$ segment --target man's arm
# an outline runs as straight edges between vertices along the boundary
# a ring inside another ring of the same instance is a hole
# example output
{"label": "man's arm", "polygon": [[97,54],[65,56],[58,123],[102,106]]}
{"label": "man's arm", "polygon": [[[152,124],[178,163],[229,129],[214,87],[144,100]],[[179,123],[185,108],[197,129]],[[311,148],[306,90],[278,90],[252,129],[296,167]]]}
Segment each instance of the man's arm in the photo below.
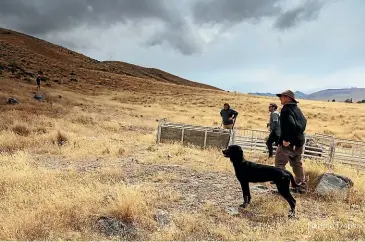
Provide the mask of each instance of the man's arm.
{"label": "man's arm", "polygon": [[237,111],[233,110],[231,110],[231,115],[229,116],[233,119],[235,119],[237,117],[238,113]]}

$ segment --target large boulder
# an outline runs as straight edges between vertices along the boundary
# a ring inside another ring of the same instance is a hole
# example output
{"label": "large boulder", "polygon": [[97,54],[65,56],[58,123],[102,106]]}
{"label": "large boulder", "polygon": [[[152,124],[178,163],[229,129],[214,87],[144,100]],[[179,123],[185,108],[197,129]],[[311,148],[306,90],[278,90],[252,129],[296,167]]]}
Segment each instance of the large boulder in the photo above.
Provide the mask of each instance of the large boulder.
{"label": "large boulder", "polygon": [[349,190],[354,184],[350,178],[344,177],[344,176],[332,173],[325,173],[321,178],[315,190],[316,193],[321,196],[336,196],[337,199],[346,200],[348,196]]}

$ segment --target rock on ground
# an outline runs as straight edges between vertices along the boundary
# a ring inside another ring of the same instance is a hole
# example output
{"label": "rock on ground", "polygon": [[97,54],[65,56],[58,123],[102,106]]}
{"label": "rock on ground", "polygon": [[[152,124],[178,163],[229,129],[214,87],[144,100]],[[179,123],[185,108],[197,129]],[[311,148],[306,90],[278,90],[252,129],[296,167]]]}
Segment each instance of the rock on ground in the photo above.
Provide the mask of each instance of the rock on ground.
{"label": "rock on ground", "polygon": [[43,96],[42,95],[37,93],[37,94],[34,95],[34,98],[37,100],[43,100]]}
{"label": "rock on ground", "polygon": [[353,182],[349,178],[339,175],[332,173],[325,173],[321,178],[315,190],[315,192],[319,195],[323,196],[332,195],[337,195],[336,197],[343,200],[347,199],[349,190],[353,185]]}
{"label": "rock on ground", "polygon": [[7,102],[7,104],[19,104],[19,101],[17,99],[13,98],[9,98]]}
{"label": "rock on ground", "polygon": [[169,213],[166,211],[159,209],[157,209],[155,216],[155,220],[156,220],[160,227],[164,228],[165,227],[169,227],[174,226],[174,224]]}
{"label": "rock on ground", "polygon": [[101,233],[105,234],[107,236],[125,236],[127,226],[123,222],[111,217],[103,217],[105,216],[98,218],[96,222],[97,227]]}

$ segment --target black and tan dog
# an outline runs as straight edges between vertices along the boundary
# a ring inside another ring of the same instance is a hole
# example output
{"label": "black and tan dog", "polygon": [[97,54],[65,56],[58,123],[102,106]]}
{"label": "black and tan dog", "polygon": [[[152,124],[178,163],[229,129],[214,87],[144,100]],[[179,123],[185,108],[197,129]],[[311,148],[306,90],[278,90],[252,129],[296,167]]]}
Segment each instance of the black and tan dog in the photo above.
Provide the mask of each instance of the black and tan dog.
{"label": "black and tan dog", "polygon": [[249,183],[266,182],[271,181],[275,183],[277,187],[279,193],[286,199],[290,206],[289,217],[295,217],[295,209],[296,201],[293,197],[290,192],[290,181],[294,188],[298,186],[295,181],[293,175],[289,171],[274,167],[268,165],[258,164],[245,160],[242,148],[236,145],[231,145],[227,149],[222,151],[225,157],[229,157],[234,167],[236,176],[241,185],[243,196],[244,203],[239,207],[246,207],[250,202],[251,198],[249,186]]}

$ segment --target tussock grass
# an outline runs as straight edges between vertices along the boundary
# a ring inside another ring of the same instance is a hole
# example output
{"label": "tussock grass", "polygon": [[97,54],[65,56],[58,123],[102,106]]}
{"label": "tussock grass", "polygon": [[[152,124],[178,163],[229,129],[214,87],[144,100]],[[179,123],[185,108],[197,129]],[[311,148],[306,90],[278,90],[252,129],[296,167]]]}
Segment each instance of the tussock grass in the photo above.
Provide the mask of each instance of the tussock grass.
{"label": "tussock grass", "polygon": [[98,216],[113,216],[123,221],[137,223],[141,226],[153,226],[151,212],[154,201],[150,199],[146,202],[146,192],[151,193],[148,187],[141,188],[128,186],[121,181],[120,173],[116,174],[108,170],[104,171],[100,174],[91,173],[79,174],[72,170],[64,172],[36,167],[31,156],[23,152],[18,152],[11,156],[5,155],[0,155],[1,165],[0,192],[2,199],[0,206],[0,216],[5,219],[0,220],[0,237],[12,240],[54,240],[60,238],[67,238],[67,234],[72,234],[72,239],[92,239],[94,235],[93,227]]}
{"label": "tussock grass", "polygon": [[[287,204],[276,194],[253,195],[252,204],[237,216],[228,215],[226,206],[235,207],[241,203],[241,196],[231,163],[221,155],[221,150],[203,150],[193,147],[183,147],[179,144],[155,145],[157,120],[168,117],[170,121],[209,126],[220,126],[219,112],[223,103],[227,102],[240,113],[236,126],[239,131],[245,128],[265,129],[268,118],[267,106],[271,102],[279,103],[277,99],[211,91],[197,90],[191,88],[179,89],[172,85],[151,85],[150,89],[140,88],[136,91],[90,91],[90,95],[58,89],[47,89],[47,95],[52,97],[52,104],[34,101],[31,96],[24,95],[31,87],[21,83],[19,87],[4,86],[6,95],[21,97],[21,104],[13,106],[0,105],[0,215],[0,240],[94,240],[121,239],[107,237],[95,230],[95,221],[100,216],[111,216],[133,224],[142,231],[139,239],[158,240],[345,240],[365,239],[365,210],[364,205],[365,181],[364,174],[358,170],[337,164],[330,168],[320,163],[310,160],[304,160],[305,173],[310,177],[310,193],[306,195],[296,195],[299,220],[287,220]],[[335,103],[303,101],[299,104],[308,119],[308,133],[328,133],[340,138],[365,140],[364,121],[365,106]],[[342,202],[332,198],[319,198],[313,192],[320,176],[328,170],[350,177],[355,184],[347,201]],[[153,218],[157,208],[167,210],[172,217],[173,225],[161,229]],[[265,155],[245,152],[246,158],[253,161],[273,165],[273,159],[266,159]],[[186,179],[185,174],[209,174],[211,178],[192,176],[192,180]],[[193,185],[212,192],[199,197],[199,191]],[[232,186],[231,190],[215,187],[216,183]],[[146,172],[149,166],[154,172]],[[166,171],[160,167],[170,167]],[[217,198],[214,192],[222,197]]]}
{"label": "tussock grass", "polygon": [[26,136],[30,135],[32,131],[25,125],[23,124],[18,124],[12,127],[12,131],[16,134],[22,136]]}

